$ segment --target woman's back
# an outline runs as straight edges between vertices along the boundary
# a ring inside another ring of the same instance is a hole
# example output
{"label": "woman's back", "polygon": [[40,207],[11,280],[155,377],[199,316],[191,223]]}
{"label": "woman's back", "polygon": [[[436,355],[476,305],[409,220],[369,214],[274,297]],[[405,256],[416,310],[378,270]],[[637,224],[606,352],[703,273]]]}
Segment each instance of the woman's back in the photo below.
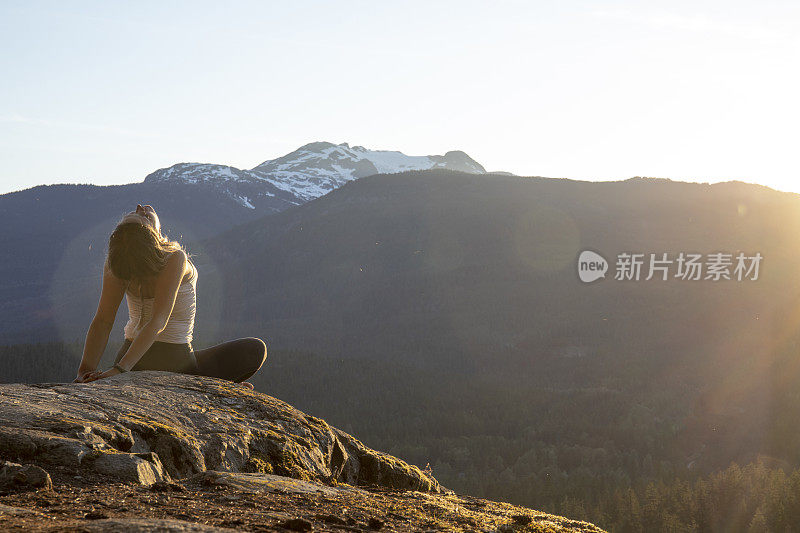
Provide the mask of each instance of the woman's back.
{"label": "woman's back", "polygon": [[[196,309],[196,284],[198,275],[196,267],[191,264],[192,272],[190,278],[182,283],[178,289],[174,305],[166,326],[156,337],[155,341],[181,344],[190,343],[193,337],[193,331]],[[132,294],[130,291],[126,291],[126,299],[128,308],[129,318],[124,329],[125,339],[133,339],[144,326],[152,315],[154,298]],[[139,287],[135,292],[147,294],[149,292]]]}

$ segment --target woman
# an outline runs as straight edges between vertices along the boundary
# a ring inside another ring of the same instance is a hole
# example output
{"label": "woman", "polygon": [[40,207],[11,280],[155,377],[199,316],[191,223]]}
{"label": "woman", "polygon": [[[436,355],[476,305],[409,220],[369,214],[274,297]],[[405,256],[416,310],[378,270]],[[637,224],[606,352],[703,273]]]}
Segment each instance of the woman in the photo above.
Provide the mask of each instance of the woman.
{"label": "woman", "polygon": [[[97,310],[87,333],[82,359],[75,382],[89,382],[132,370],[159,370],[216,377],[253,386],[245,381],[258,371],[266,357],[266,345],[261,339],[249,337],[227,342],[202,350],[194,351],[191,344],[195,313],[197,270],[180,244],[163,237],[158,216],[150,205],[137,205],[136,210],[125,215],[110,236],[107,257],[104,266],[102,290]],[[125,340],[116,357],[114,366],[104,372],[97,370],[123,296],[127,298],[129,319],[125,327]]]}

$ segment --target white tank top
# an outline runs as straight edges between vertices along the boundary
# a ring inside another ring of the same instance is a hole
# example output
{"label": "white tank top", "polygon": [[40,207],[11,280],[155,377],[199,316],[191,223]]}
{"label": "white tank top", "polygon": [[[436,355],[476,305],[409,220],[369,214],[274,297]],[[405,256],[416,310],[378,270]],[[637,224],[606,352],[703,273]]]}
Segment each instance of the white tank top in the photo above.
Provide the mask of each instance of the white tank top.
{"label": "white tank top", "polygon": [[[192,277],[180,285],[176,297],[174,307],[164,330],[156,336],[155,341],[183,344],[191,342],[196,308],[196,282],[198,275],[196,267],[192,264],[193,272]],[[133,340],[152,316],[154,298],[143,298],[129,295],[126,290],[126,297],[129,315],[129,319],[124,329],[125,338]]]}

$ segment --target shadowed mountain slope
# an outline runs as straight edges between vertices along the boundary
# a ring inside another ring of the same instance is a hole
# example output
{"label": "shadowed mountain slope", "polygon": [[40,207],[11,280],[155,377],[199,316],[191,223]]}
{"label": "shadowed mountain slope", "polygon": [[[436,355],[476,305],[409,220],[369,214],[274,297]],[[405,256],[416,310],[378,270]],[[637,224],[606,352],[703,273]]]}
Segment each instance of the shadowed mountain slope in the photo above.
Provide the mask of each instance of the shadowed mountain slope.
{"label": "shadowed mountain slope", "polygon": [[[796,195],[738,183],[710,185],[639,179],[607,183],[431,171],[367,177],[293,210],[242,225],[203,243],[208,266],[223,274],[218,289],[224,304],[222,330],[232,335],[254,330],[283,347],[298,347],[326,354],[420,357],[447,345],[457,361],[462,354],[506,361],[563,355],[570,345],[590,354],[622,350],[633,355],[648,347],[661,354],[673,353],[676,348],[720,341],[731,328],[763,336],[780,323],[782,306],[798,294],[800,201]],[[616,255],[623,252],[666,253],[673,259],[681,252],[721,252],[764,255],[759,280],[676,280],[674,263],[668,281],[646,280],[648,265],[644,265],[640,282],[614,280]],[[579,280],[576,269],[578,253],[586,248],[601,252],[611,264],[607,279],[586,285]]]}
{"label": "shadowed mountain slope", "polygon": [[[216,279],[217,285],[206,289],[219,307],[213,322],[199,321],[198,331],[213,330],[223,337],[259,335],[278,348],[302,348],[325,356],[397,360],[468,379],[493,380],[514,392],[540,387],[600,394],[604,408],[624,398],[637,398],[653,408],[666,439],[660,450],[673,460],[699,466],[698,457],[721,468],[734,458],[750,458],[758,451],[795,461],[800,459],[791,442],[789,395],[800,371],[792,362],[800,324],[800,244],[800,202],[798,196],[738,182],[712,185],[641,179],[607,183],[429,171],[367,177],[293,210],[248,223],[204,243],[207,279]],[[647,282],[647,264],[639,281],[614,279],[616,255],[623,253],[666,254],[673,260],[681,253],[739,253],[763,255],[758,279],[675,279],[676,264],[665,282],[657,275]],[[577,256],[584,248],[598,251],[611,263],[607,278],[588,285],[577,277]]]}

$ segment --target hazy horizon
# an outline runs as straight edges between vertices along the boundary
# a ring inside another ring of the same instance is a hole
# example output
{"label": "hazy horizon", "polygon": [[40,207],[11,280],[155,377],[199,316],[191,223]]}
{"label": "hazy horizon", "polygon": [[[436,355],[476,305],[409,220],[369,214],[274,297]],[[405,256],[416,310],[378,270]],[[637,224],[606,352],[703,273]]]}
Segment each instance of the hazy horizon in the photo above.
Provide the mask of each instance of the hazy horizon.
{"label": "hazy horizon", "polygon": [[798,134],[800,76],[793,67],[800,53],[800,6],[787,2],[659,2],[643,6],[634,2],[497,3],[415,2],[396,4],[298,2],[291,5],[243,1],[224,6],[210,2],[73,3],[4,1],[0,4],[0,40],[7,52],[0,60],[9,82],[0,89],[0,194],[49,183],[121,184],[141,181],[149,172],[181,162],[215,163],[247,169],[318,139],[424,156],[462,149],[490,171],[585,180],[617,180],[643,176],[702,182],[743,181],[799,193],[800,164],[793,156]]}
{"label": "hazy horizon", "polygon": [[[674,182],[706,184],[740,182],[760,186],[765,186],[778,191],[796,194],[800,194],[800,187],[795,190],[782,190],[770,185],[747,181],[739,179],[722,179],[713,181],[705,180],[678,179],[656,176],[627,176],[615,178],[599,179],[594,179],[582,177],[554,176],[528,175],[512,173],[521,177],[538,177],[554,179],[566,179],[578,181],[609,182],[623,181],[634,178],[661,179],[667,179]],[[7,190],[0,190],[0,195],[17,192],[44,185],[91,185],[98,186],[121,185],[140,183],[145,179],[146,175],[126,181],[113,182],[67,181],[56,181],[31,184],[17,189]],[[223,163],[206,161],[180,161],[174,163],[210,163],[242,169],[242,167],[237,167]],[[500,172],[510,172],[505,170],[487,169],[487,173]],[[404,154],[409,156],[424,155],[443,155],[441,154]],[[287,154],[279,154],[266,159],[274,159]],[[348,143],[351,147],[361,145],[353,143]],[[153,169],[149,174],[160,169]]]}

